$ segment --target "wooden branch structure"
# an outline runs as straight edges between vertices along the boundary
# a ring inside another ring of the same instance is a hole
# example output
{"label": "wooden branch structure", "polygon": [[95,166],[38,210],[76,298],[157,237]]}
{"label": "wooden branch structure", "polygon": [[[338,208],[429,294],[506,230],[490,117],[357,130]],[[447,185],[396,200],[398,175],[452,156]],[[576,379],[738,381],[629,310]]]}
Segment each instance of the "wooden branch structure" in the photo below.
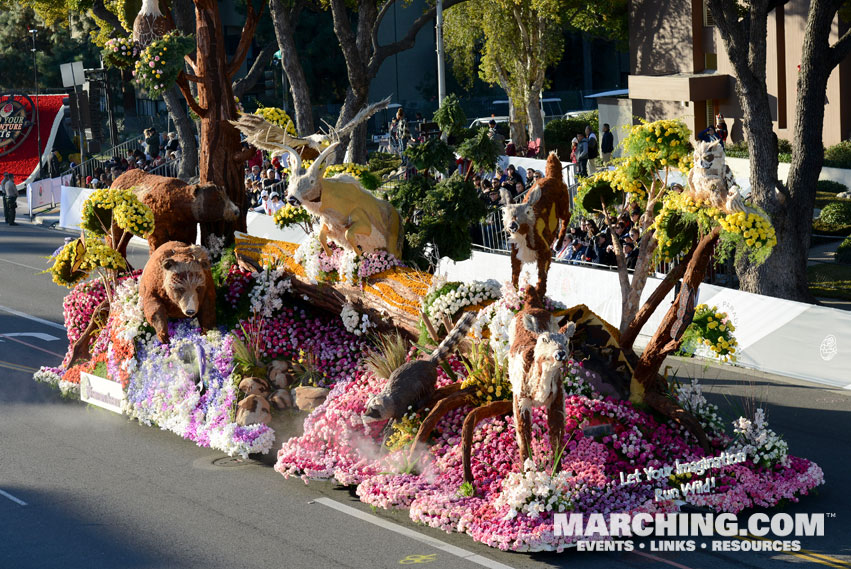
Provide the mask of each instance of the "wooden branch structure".
{"label": "wooden branch structure", "polygon": [[388,331],[396,327],[414,341],[420,336],[419,324],[422,299],[431,284],[431,274],[403,267],[396,267],[373,276],[359,285],[344,282],[322,283],[312,283],[302,266],[292,258],[299,245],[255,237],[237,232],[235,253],[241,265],[257,270],[267,266],[282,266],[291,274],[294,293],[300,297],[306,297],[313,305],[339,315],[344,305],[351,304],[361,313],[367,313],[378,331]]}

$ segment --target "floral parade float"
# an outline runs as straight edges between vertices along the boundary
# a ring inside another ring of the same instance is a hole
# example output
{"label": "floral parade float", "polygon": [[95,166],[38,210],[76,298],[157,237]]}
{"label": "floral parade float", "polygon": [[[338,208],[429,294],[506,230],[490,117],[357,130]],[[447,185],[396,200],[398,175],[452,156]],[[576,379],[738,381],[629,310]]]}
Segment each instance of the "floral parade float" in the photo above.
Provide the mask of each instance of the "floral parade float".
{"label": "floral parade float", "polygon": [[[751,417],[723,420],[721,410],[706,400],[698,383],[670,383],[659,371],[666,356],[682,348],[733,360],[737,348],[732,324],[714,307],[694,304],[711,253],[748,255],[757,262],[769,254],[776,240],[765,213],[729,197],[731,187],[691,175],[692,187],[669,187],[666,177],[674,169],[690,171],[693,153],[683,125],[673,120],[637,125],[624,144],[627,155],[615,168],[585,180],[572,208],[603,217],[613,233],[615,209],[628,203],[643,210],[640,269],[629,279],[620,247],[615,248],[622,285],[623,321],[608,323],[584,306],[567,307],[521,282],[447,282],[439,274],[418,269],[416,259],[406,258],[416,226],[405,204],[412,203],[415,184],[434,200],[434,182],[418,182],[388,192],[401,218],[399,233],[376,221],[366,205],[362,232],[336,231],[321,202],[340,184],[358,185],[357,177],[329,172],[324,165],[334,141],[321,145],[317,159],[306,171],[287,135],[269,140],[289,155],[291,208],[275,219],[281,225],[299,225],[310,232],[299,244],[236,234],[234,249],[209,250],[210,270],[216,288],[216,325],[203,333],[197,321],[188,317],[170,320],[164,343],[144,315],[139,273],[127,270],[112,247],[121,230],[142,236],[153,233],[147,209],[126,190],[104,190],[85,210],[97,211],[96,222],[84,223],[85,235],[56,252],[52,273],[56,282],[72,287],[64,308],[71,348],[59,368],[42,368],[35,376],[73,395],[81,373],[97,374],[123,386],[125,414],[234,456],[272,451],[274,417],[293,403],[311,411],[304,419],[303,434],[288,438],[277,451],[275,470],[287,477],[325,479],[353,488],[363,503],[388,509],[407,509],[413,521],[450,532],[465,532],[478,542],[510,551],[560,550],[573,545],[579,536],[555,535],[554,514],[674,513],[686,505],[730,513],[797,500],[825,481],[819,465],[788,454],[788,445],[769,426],[762,410]],[[648,345],[640,354],[632,348],[639,330],[673,287],[682,279],[682,286]],[[638,303],[654,259],[670,259],[672,270],[643,304]],[[403,235],[406,241],[401,258],[386,250]],[[458,174],[447,182],[461,189],[469,186]],[[317,197],[308,190],[327,178]]]}

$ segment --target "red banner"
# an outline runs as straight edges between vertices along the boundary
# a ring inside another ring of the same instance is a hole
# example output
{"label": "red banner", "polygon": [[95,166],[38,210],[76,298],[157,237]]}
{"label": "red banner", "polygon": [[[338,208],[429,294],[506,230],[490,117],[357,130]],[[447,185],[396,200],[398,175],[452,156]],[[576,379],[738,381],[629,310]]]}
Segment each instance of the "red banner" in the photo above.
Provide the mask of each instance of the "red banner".
{"label": "red banner", "polygon": [[[38,110],[38,124],[28,129],[24,124],[28,122],[35,122],[35,114],[29,101],[36,102],[36,97],[13,96],[0,101],[0,121],[3,131],[0,135],[7,141],[5,146],[13,149],[0,157],[0,172],[12,172],[16,184],[22,184],[34,173],[38,166],[38,132],[41,136],[42,151],[47,152],[52,146],[58,124],[57,115],[61,112],[63,95],[40,95],[37,100]],[[2,116],[5,111],[8,115],[4,123]],[[23,121],[19,120],[18,115],[25,115]]]}

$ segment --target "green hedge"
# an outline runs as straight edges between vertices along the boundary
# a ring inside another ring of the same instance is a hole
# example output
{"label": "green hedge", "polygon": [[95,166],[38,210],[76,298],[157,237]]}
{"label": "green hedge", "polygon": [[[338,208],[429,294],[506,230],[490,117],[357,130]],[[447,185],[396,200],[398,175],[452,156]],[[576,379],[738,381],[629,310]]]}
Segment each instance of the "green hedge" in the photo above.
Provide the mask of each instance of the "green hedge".
{"label": "green hedge", "polygon": [[827,224],[836,225],[851,225],[851,201],[844,201],[829,202],[821,211],[819,220]]}
{"label": "green hedge", "polygon": [[841,183],[830,180],[819,180],[817,183],[817,192],[824,192],[836,195],[847,190],[847,186]]}
{"label": "green hedge", "polygon": [[545,125],[544,134],[544,143],[547,151],[557,151],[560,159],[563,161],[568,161],[571,153],[571,141],[580,132],[584,134],[585,127],[590,124],[599,141],[600,135],[599,127],[599,114],[597,110],[584,113],[576,117],[570,118],[554,119]]}
{"label": "green hedge", "polygon": [[847,237],[839,246],[836,252],[835,261],[839,263],[847,264],[851,264],[851,237]]}
{"label": "green hedge", "polygon": [[851,141],[843,141],[838,144],[830,147],[825,150],[824,161],[824,166],[843,168],[851,168]]}

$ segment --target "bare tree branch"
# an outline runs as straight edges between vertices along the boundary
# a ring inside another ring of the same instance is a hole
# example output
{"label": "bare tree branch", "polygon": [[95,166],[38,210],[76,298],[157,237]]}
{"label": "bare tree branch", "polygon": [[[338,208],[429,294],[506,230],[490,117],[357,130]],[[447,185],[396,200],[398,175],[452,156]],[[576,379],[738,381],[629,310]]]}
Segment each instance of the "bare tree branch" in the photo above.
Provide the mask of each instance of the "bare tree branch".
{"label": "bare tree branch", "polygon": [[248,50],[253,39],[255,30],[266,4],[265,2],[261,2],[259,11],[255,11],[252,0],[246,1],[246,18],[238,46],[234,55],[228,64],[226,71],[227,78],[231,79],[239,69],[247,56]]}
{"label": "bare tree branch", "polygon": [[233,83],[233,92],[235,96],[242,97],[244,93],[253,87],[262,75],[264,68],[269,64],[278,48],[277,41],[273,39],[265,45],[254,61],[251,67],[246,74],[246,75]]}
{"label": "bare tree branch", "polygon": [[176,83],[184,97],[190,109],[202,118],[207,114],[207,109],[200,106],[193,95],[188,81],[182,72],[178,77]]}

